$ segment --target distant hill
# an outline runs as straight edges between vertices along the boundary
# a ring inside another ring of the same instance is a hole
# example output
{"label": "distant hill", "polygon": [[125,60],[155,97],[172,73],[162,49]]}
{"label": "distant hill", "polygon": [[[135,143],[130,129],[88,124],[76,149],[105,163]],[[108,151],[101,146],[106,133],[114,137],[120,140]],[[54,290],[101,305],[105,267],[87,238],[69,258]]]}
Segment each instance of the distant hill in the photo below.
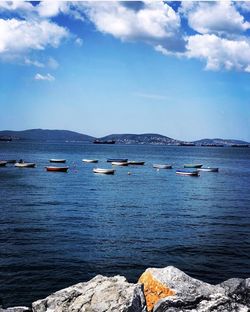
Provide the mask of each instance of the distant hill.
{"label": "distant hill", "polygon": [[4,131],[0,131],[0,138],[3,137],[9,137],[15,140],[27,140],[48,141],[79,141],[92,142],[95,138],[91,136],[86,135],[71,131],[65,130],[53,130],[33,129],[29,129],[31,130],[17,131],[12,131],[8,130]]}
{"label": "distant hill", "polygon": [[194,141],[195,145],[221,145],[225,146],[238,145],[242,145],[249,144],[248,142],[240,140],[230,139],[226,139],[217,138],[213,139],[203,139],[196,141]]}
{"label": "distant hill", "polygon": [[114,140],[119,144],[148,144],[167,145],[179,145],[180,141],[174,139],[169,137],[157,134],[145,133],[147,134],[113,134],[100,138],[102,140]]}
{"label": "distant hill", "polygon": [[[99,138],[98,139],[102,141],[114,140],[118,144],[137,144],[172,145],[179,145],[190,146],[194,145],[199,146],[217,146],[246,145],[250,145],[250,143],[240,140],[214,138],[216,139],[203,139],[191,142],[185,142],[178,140],[165,136],[158,134],[147,133],[143,134],[113,134]],[[91,136],[71,131],[65,130],[29,129],[31,130],[17,131],[9,131],[11,130],[0,131],[0,141],[9,140],[24,140],[47,141],[78,141],[92,143],[96,138]]]}

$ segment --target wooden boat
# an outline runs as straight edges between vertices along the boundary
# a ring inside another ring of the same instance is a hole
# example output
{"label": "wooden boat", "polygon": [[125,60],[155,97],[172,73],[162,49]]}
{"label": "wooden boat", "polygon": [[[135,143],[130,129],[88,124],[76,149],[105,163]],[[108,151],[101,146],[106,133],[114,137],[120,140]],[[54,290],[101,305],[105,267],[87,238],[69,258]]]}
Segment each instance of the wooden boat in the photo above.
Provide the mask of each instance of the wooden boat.
{"label": "wooden boat", "polygon": [[209,167],[202,167],[204,168],[200,168],[196,169],[199,171],[210,172],[218,172],[219,170],[219,168],[213,167],[215,168]]}
{"label": "wooden boat", "polygon": [[64,159],[51,159],[48,161],[52,162],[57,163],[64,163],[67,161]]}
{"label": "wooden boat", "polygon": [[117,166],[128,166],[128,162],[113,162],[110,164]]}
{"label": "wooden boat", "polygon": [[143,165],[146,163],[143,161],[129,161],[128,164],[131,165]]}
{"label": "wooden boat", "polygon": [[33,168],[37,165],[34,163],[30,163],[20,162],[22,163],[18,162],[13,166],[20,168]]}
{"label": "wooden boat", "polygon": [[193,171],[179,170],[178,171],[177,169],[176,174],[188,176],[199,176],[199,172],[197,170]]}
{"label": "wooden boat", "polygon": [[46,167],[45,167],[47,171],[56,172],[67,172],[69,168],[70,167],[60,167],[52,166],[48,166]]}
{"label": "wooden boat", "polygon": [[201,168],[202,166],[202,164],[184,164],[184,168]]}
{"label": "wooden boat", "polygon": [[7,162],[8,161],[0,161],[0,167],[2,167],[6,166]]}
{"label": "wooden boat", "polygon": [[153,168],[160,169],[172,169],[172,165],[164,164],[153,164]]}
{"label": "wooden boat", "polygon": [[82,159],[83,162],[88,163],[98,163],[98,160],[94,159]]}
{"label": "wooden boat", "polygon": [[115,172],[115,170],[113,169],[106,169],[98,168],[94,168],[93,171],[94,173],[105,174],[114,174]]}
{"label": "wooden boat", "polygon": [[129,159],[124,159],[114,158],[111,158],[107,159],[107,162],[127,162],[128,160]]}

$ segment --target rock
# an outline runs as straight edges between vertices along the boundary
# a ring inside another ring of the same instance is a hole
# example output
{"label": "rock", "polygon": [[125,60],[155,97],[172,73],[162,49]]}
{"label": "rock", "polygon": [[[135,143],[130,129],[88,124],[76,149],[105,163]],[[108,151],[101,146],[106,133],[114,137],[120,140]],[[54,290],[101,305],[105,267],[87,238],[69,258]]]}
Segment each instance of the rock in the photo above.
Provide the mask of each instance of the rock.
{"label": "rock", "polygon": [[150,268],[145,271],[139,280],[144,285],[144,289],[148,310],[155,312],[240,312],[245,312],[250,311],[249,307],[250,293],[250,279],[245,280],[241,279],[232,279],[218,285],[213,285],[194,279],[175,267],[170,266],[162,269]]}
{"label": "rock", "polygon": [[[186,302],[189,307],[195,305],[208,295],[219,291],[224,293],[224,289],[219,286],[213,286],[211,285],[192,278],[180,270],[172,266],[164,268],[160,269],[154,268],[150,268],[145,271],[139,280],[140,283],[141,281],[144,285],[144,291],[147,303],[148,310],[151,311],[155,304],[164,297],[172,296],[170,302],[175,302],[173,306],[183,306],[182,302]],[[165,291],[159,293],[157,288],[154,289],[154,285],[150,281],[152,279],[158,283],[160,283],[165,290]],[[151,301],[151,294],[152,292],[155,296],[153,301]],[[145,277],[149,277],[145,280]],[[147,285],[150,284],[150,287]]]}
{"label": "rock", "polygon": [[220,284],[220,286],[224,288],[225,290],[226,295],[236,302],[243,304],[249,307],[250,307],[250,278],[246,279],[242,279],[232,278]]}
{"label": "rock", "polygon": [[126,312],[147,312],[145,298],[143,292],[142,285],[128,283],[125,278],[121,276],[109,277],[99,275],[88,282],[84,283],[80,283],[54,293],[46,298],[35,302],[32,304],[33,312],[109,312],[113,311]]}
{"label": "rock", "polygon": [[0,308],[0,312],[30,312],[31,310],[30,308],[22,306],[16,306],[18,307],[14,307],[6,308],[7,309]]}
{"label": "rock", "polygon": [[142,274],[138,282],[138,283],[142,283],[144,287],[144,293],[146,300],[147,307],[148,311],[151,311],[156,303],[162,298],[176,294],[175,293],[175,292],[161,283],[161,282],[155,279],[151,273],[148,270]]}

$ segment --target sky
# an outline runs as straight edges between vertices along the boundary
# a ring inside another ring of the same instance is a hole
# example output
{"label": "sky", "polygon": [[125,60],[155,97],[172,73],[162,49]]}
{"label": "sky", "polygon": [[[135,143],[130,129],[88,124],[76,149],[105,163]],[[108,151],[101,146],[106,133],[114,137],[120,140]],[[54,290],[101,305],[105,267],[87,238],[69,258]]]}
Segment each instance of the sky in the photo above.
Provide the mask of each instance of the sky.
{"label": "sky", "polygon": [[181,140],[194,140],[204,138],[229,138],[250,141],[250,2],[202,1],[164,2],[160,1],[142,2],[91,1],[73,2],[44,1],[40,2],[0,1],[0,130],[20,130],[36,128],[51,129],[65,129],[79,132],[98,137],[113,133],[157,133]]}

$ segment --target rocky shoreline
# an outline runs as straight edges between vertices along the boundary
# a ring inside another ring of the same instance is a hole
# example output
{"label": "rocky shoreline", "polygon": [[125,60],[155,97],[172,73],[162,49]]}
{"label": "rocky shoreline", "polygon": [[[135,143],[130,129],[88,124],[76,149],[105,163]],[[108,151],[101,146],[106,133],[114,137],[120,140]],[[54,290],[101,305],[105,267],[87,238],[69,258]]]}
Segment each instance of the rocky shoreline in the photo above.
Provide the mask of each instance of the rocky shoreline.
{"label": "rocky shoreline", "polygon": [[0,308],[0,312],[97,312],[199,312],[246,312],[250,311],[250,278],[245,279],[235,278],[230,279],[220,284],[216,285],[209,284],[193,278],[173,266],[169,266],[165,268],[149,268],[140,277],[137,284],[127,282],[126,278],[122,276],[107,277],[99,275],[87,282],[77,284],[54,293],[43,299],[33,302],[30,307],[24,307]]}

